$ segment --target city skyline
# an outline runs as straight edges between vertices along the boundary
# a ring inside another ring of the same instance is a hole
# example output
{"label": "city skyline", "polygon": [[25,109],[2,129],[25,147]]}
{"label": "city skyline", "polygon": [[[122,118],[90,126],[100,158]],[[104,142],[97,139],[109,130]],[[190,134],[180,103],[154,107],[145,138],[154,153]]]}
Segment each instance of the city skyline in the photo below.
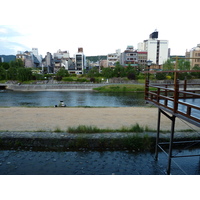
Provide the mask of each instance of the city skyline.
{"label": "city skyline", "polygon": [[[156,28],[159,33],[159,39],[169,41],[169,47],[171,50],[171,55],[184,55],[187,49],[189,50],[194,47],[200,42],[195,20],[189,20],[198,12],[197,0],[191,0],[189,5],[179,0],[175,1],[169,0],[166,4],[157,0],[138,2],[140,1],[133,2],[129,0],[118,2],[112,0],[106,1],[93,1],[89,0],[81,1],[67,1],[59,0],[51,4],[50,2],[45,10],[46,2],[35,0],[35,4],[31,5],[32,14],[28,8],[28,5],[24,7],[17,6],[26,2],[24,0],[12,1],[13,7],[16,5],[17,9],[11,9],[12,14],[11,16],[2,9],[0,16],[5,19],[4,24],[19,24],[17,25],[0,25],[0,54],[15,54],[19,51],[31,51],[32,48],[38,48],[40,54],[44,57],[47,52],[54,53],[60,49],[63,51],[69,51],[71,57],[76,54],[79,47],[83,47],[85,55],[89,56],[102,55],[106,55],[114,52],[118,49],[125,50],[128,45],[133,45],[137,50],[137,44],[149,38],[149,36]],[[3,5],[4,8],[8,6],[10,2],[5,1]],[[54,4],[63,6],[56,6]]]}

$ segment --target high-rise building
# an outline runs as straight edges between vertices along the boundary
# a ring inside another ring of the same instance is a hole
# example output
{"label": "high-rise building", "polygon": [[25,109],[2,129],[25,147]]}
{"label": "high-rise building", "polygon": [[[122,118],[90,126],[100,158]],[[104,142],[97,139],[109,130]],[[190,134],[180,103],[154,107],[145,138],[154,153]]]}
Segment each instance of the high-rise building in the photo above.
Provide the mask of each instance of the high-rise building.
{"label": "high-rise building", "polygon": [[158,66],[163,65],[163,64],[169,57],[168,44],[168,40],[158,40],[158,32],[156,31],[151,34],[150,35],[149,39],[144,41],[143,46],[140,42],[138,46],[140,49],[138,50],[142,50],[147,52],[147,60],[151,60],[153,64],[158,65]]}

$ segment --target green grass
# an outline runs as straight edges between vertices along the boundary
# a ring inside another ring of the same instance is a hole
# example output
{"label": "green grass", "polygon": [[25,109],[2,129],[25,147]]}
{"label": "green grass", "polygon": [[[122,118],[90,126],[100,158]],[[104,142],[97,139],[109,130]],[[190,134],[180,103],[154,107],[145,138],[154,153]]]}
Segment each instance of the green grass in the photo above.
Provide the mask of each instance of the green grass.
{"label": "green grass", "polygon": [[[130,132],[141,133],[146,131],[147,130],[151,130],[147,127],[144,128],[139,125],[140,124],[136,124],[130,127],[123,127],[119,129],[101,129],[95,126],[90,126],[80,125],[77,127],[69,127],[67,130],[68,133],[98,133],[115,132]],[[152,129],[151,131],[153,131]]]}
{"label": "green grass", "polygon": [[107,85],[102,87],[94,88],[95,91],[102,92],[141,92],[145,90],[145,86],[144,85],[132,84],[117,84],[115,85]]}

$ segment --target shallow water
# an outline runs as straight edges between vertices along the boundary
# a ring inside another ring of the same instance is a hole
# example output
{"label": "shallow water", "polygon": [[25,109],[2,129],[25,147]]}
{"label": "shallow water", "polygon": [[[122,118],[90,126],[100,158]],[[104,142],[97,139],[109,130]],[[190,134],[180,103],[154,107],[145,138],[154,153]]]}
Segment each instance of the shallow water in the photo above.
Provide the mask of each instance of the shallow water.
{"label": "shallow water", "polygon": [[[126,150],[122,151],[83,151],[53,152],[31,151],[24,151],[20,150],[18,151],[12,150],[8,151],[3,149],[0,153],[0,174],[3,175],[165,175],[167,166],[167,157],[161,151],[159,154],[159,160],[157,161],[154,160],[154,153],[148,152],[135,152]],[[191,157],[189,158],[179,158],[173,159],[182,169],[183,171],[179,168],[172,162],[171,174],[174,175],[190,174],[191,175],[200,175],[200,162],[199,157]],[[199,149],[194,149],[190,151],[187,150],[182,153],[187,154],[195,154],[199,153]],[[176,155],[179,151],[175,152]]]}

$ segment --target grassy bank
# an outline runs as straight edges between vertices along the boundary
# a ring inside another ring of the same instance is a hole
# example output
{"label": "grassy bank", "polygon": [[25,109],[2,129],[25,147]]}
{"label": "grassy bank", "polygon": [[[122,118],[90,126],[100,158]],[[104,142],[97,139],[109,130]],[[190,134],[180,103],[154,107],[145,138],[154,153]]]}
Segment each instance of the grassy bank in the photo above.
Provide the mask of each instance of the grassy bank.
{"label": "grassy bank", "polygon": [[[95,126],[90,126],[80,125],[77,127],[69,127],[67,130],[68,133],[98,133],[115,132],[132,132],[136,133],[149,132],[155,132],[155,130],[151,130],[146,126],[145,128],[140,126],[139,124],[134,124],[136,125],[133,125],[129,127],[123,127],[119,129],[113,129],[115,130],[107,129],[101,129]],[[56,129],[55,132],[63,132],[59,129]]]}
{"label": "grassy bank", "polygon": [[102,87],[94,88],[93,90],[100,92],[143,92],[145,90],[145,86],[144,85],[132,84],[117,84],[115,85],[107,85]]}

